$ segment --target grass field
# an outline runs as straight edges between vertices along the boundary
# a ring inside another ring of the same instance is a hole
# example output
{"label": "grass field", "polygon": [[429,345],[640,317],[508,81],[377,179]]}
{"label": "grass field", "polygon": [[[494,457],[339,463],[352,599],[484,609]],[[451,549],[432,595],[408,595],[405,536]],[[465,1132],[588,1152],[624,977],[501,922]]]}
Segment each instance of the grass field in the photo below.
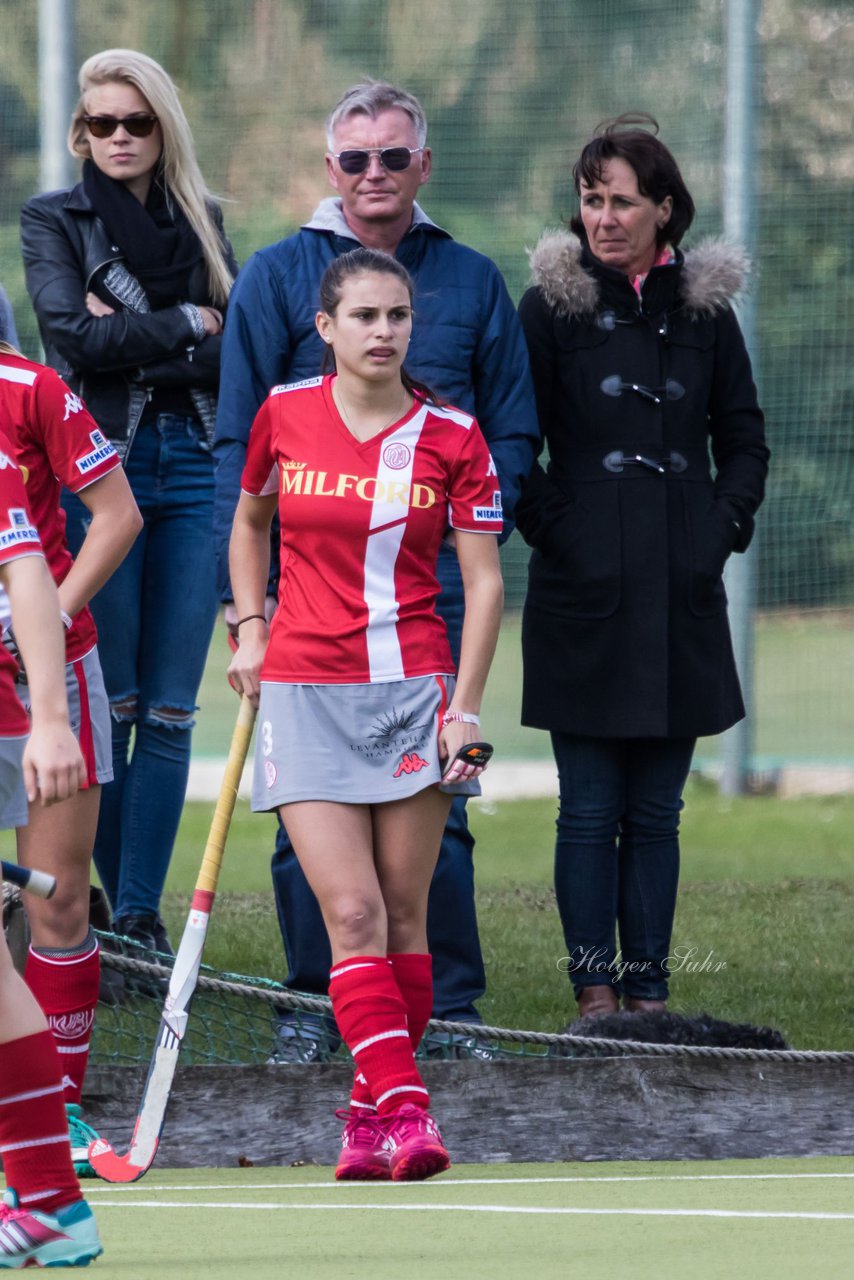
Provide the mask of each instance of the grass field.
{"label": "grass field", "polygon": [[821,1159],[703,1163],[458,1166],[448,1174],[424,1184],[334,1184],[329,1168],[153,1171],[140,1183],[122,1188],[89,1182],[84,1189],[97,1215],[106,1252],[91,1274],[104,1280],[166,1280],[170,1277],[250,1277],[254,1280],[428,1280],[515,1280],[526,1275],[548,1280],[577,1276],[590,1280],[717,1280],[749,1274],[752,1280],[799,1280],[816,1273],[824,1280],[848,1280],[854,1255],[854,1159]]}
{"label": "grass field", "polygon": [[[842,610],[798,614],[776,613],[759,616],[756,627],[756,672],[755,752],[764,769],[787,762],[854,763],[854,612]],[[551,755],[547,734],[519,726],[521,688],[520,616],[505,615],[485,699],[483,719],[500,754],[508,758],[545,759]],[[235,714],[235,698],[223,676],[229,660],[224,626],[217,624],[200,699],[201,707],[195,749],[201,755],[225,755]],[[720,756],[720,739],[702,739],[698,748],[698,759],[710,763]]]}
{"label": "grass field", "polygon": [[[854,916],[854,796],[780,801],[768,796],[725,800],[707,783],[690,784],[683,823],[683,873],[674,940],[673,1006],[688,1011],[707,1010],[719,1017],[779,1026],[797,1048],[854,1049],[854,986],[850,974],[851,921]],[[486,1021],[499,1025],[559,1032],[573,1015],[574,1003],[558,964],[565,951],[550,883],[555,805],[548,799],[469,807],[475,836],[479,915],[489,986],[480,1009]],[[218,968],[281,978],[284,961],[268,883],[273,837],[272,820],[249,813],[247,803],[237,804],[205,959]],[[174,938],[180,935],[206,832],[212,806],[187,804],[163,909]]]}

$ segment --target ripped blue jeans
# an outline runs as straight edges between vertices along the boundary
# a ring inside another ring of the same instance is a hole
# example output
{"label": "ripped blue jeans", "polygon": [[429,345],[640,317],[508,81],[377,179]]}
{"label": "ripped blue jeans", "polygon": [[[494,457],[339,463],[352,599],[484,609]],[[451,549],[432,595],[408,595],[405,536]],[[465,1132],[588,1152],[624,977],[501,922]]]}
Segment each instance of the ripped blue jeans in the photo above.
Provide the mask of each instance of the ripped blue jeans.
{"label": "ripped blue jeans", "polygon": [[[213,530],[213,469],[211,455],[201,445],[194,419],[163,413],[139,427],[125,468],[145,525],[124,562],[91,603],[99,634],[99,651],[112,714],[114,781],[103,788],[94,859],[115,917],[155,913],[158,909],[186,793],[194,713],[217,608]],[[69,545],[76,555],[88,515],[77,499],[66,501]]]}

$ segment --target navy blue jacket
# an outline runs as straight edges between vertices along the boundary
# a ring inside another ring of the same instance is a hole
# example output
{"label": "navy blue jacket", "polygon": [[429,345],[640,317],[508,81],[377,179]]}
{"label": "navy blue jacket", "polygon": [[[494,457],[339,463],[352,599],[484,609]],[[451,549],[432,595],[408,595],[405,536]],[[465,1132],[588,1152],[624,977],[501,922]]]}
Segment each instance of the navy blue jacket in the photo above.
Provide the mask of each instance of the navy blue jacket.
{"label": "navy blue jacket", "polygon": [[[539,432],[526,346],[519,322],[500,272],[490,259],[461,244],[434,224],[416,204],[412,225],[395,253],[416,282],[414,331],[405,367],[450,403],[475,415],[491,450],[499,478],[506,521],[511,519],[522,480],[530,469]],[[332,259],[359,246],[341,211],[340,200],[333,197],[322,201],[311,220],[293,235],[256,253],[241,271],[231,296],[222,350],[222,367],[214,451],[216,459],[216,499],[215,518],[221,594],[229,599],[227,565],[228,543],[252,421],[272,386],[318,375],[324,348],[315,328],[321,276]]]}

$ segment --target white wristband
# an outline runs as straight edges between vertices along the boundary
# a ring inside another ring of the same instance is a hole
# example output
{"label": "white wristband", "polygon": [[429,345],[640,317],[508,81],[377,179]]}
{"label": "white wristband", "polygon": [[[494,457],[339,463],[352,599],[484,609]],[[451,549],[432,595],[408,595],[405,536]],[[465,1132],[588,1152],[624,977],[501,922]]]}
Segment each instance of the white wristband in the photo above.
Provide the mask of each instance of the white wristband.
{"label": "white wristband", "polygon": [[70,630],[73,624],[73,620],[70,615],[63,610],[60,610],[62,623],[66,630]]}
{"label": "white wristband", "polygon": [[479,716],[473,713],[458,711],[446,711],[442,718],[442,723],[443,727],[452,722],[466,723],[478,726],[480,725],[480,720]]}

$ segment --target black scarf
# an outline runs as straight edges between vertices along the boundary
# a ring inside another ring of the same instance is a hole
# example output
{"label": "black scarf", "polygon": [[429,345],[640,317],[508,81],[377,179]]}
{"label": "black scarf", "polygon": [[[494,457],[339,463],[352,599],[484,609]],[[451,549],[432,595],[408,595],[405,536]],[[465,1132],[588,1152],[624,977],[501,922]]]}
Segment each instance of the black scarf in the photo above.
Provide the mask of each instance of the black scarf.
{"label": "black scarf", "polygon": [[128,189],[124,182],[110,178],[89,159],[83,164],[83,188],[95,211],[104,223],[109,235],[125,257],[129,269],[140,282],[154,311],[187,300],[191,271],[203,258],[201,243],[174,197],[167,202],[165,185],[159,171],[155,176],[144,206]]}

